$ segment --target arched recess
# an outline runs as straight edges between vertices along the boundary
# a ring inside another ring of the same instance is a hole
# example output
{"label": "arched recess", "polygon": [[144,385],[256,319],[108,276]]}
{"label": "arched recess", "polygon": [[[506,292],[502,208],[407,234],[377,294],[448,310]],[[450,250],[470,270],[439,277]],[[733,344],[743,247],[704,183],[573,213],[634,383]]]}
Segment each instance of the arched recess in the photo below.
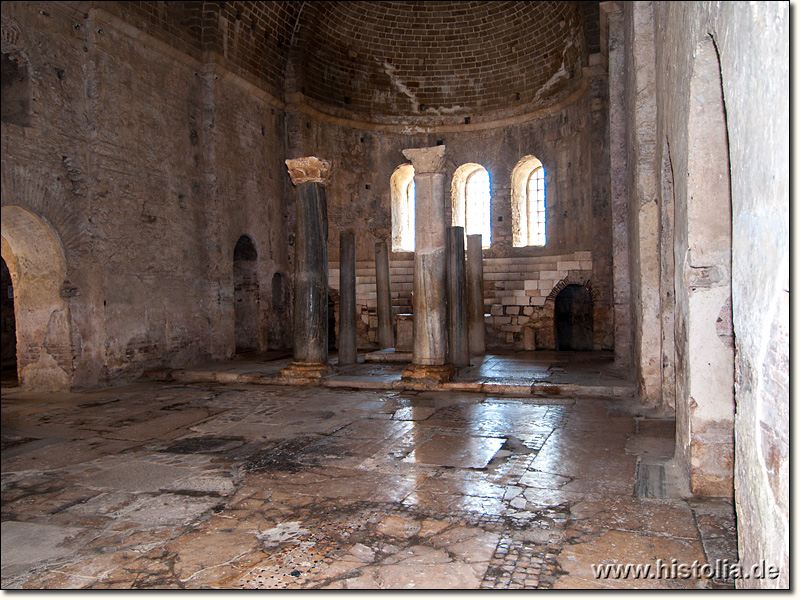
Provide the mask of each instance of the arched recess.
{"label": "arched recess", "polygon": [[241,235],[235,246],[233,256],[234,292],[235,344],[237,353],[251,352],[259,349],[260,332],[259,319],[259,286],[257,270],[257,262],[258,254],[252,239],[247,235]]}
{"label": "arched recess", "polygon": [[511,176],[512,237],[513,247],[523,247],[531,245],[531,217],[529,204],[528,183],[533,173],[540,169],[544,169],[543,162],[533,155],[528,155],[519,161],[513,170]]}
{"label": "arched recess", "polygon": [[392,229],[392,250],[396,252],[407,251],[415,251],[415,205],[414,182],[414,167],[410,164],[404,164],[397,167],[391,177],[390,182]]}
{"label": "arched recess", "polygon": [[73,365],[70,330],[71,326],[68,302],[61,295],[62,286],[67,279],[65,254],[58,234],[44,220],[18,205],[2,206],[2,256],[8,266],[14,289],[14,308],[16,323],[18,380],[23,389],[34,391],[56,391],[69,389],[72,381]]}
{"label": "arched recess", "polygon": [[491,200],[490,183],[488,171],[478,163],[466,163],[458,168],[454,173],[451,186],[451,201],[452,225],[464,227],[466,235],[482,234],[482,247],[487,248],[491,246]]}
{"label": "arched recess", "polygon": [[593,349],[593,301],[590,292],[583,285],[570,284],[560,291],[555,299],[554,308],[554,318],[556,350],[574,350],[581,351]]}
{"label": "arched recess", "polygon": [[685,185],[679,196],[676,181],[675,228],[675,305],[677,454],[682,456],[688,469],[692,494],[704,496],[731,496],[733,491],[734,353],[731,299],[731,229],[732,221],[728,140],[720,63],[713,40],[709,36],[697,45],[690,87],[688,130],[688,158]]}
{"label": "arched recess", "polygon": [[16,321],[14,309],[14,291],[10,273],[6,262],[3,258],[0,262],[0,302],[2,306],[0,330],[0,345],[3,351],[0,358],[2,373],[2,387],[18,385],[17,374],[17,352]]}

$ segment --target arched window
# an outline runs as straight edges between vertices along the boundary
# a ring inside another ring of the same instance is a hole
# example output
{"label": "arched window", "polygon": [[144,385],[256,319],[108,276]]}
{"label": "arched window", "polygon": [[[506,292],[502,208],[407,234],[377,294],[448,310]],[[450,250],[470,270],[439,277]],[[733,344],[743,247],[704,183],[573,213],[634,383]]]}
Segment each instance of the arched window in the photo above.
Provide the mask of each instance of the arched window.
{"label": "arched window", "polygon": [[458,168],[454,173],[451,191],[452,225],[465,227],[465,235],[481,234],[482,238],[482,245],[485,249],[491,245],[491,204],[490,179],[488,171],[480,165],[475,163],[468,163]]}
{"label": "arched window", "polygon": [[392,214],[392,251],[415,251],[415,194],[414,171],[413,166],[409,164],[399,166],[392,175],[390,183]]}
{"label": "arched window", "polygon": [[545,177],[545,170],[540,160],[531,155],[521,160],[512,172],[512,223],[513,245],[517,247],[546,245],[547,239]]}

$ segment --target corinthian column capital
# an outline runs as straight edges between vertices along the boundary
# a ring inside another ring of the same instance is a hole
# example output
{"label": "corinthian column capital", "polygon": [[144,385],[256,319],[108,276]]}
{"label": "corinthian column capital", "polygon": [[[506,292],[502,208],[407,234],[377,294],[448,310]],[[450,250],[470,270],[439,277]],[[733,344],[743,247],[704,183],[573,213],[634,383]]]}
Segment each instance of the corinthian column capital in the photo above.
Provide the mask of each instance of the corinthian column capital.
{"label": "corinthian column capital", "polygon": [[416,174],[431,173],[442,173],[444,170],[446,147],[442,145],[431,147],[406,149],[402,151],[404,156],[411,161]]}
{"label": "corinthian column capital", "polygon": [[326,186],[329,182],[331,165],[329,161],[314,157],[302,157],[304,158],[290,159],[285,161],[293,184],[296,185],[307,182],[315,182]]}

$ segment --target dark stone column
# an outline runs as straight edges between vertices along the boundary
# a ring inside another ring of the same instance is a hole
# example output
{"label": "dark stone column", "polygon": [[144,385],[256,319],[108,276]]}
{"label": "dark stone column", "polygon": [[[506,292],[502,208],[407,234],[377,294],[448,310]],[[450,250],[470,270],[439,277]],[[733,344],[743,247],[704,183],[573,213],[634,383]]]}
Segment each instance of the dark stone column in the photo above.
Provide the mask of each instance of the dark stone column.
{"label": "dark stone column", "polygon": [[469,345],[469,352],[473,355],[481,355],[485,353],[484,304],[483,277],[482,238],[480,234],[467,235],[467,251],[466,278],[467,314]]}
{"label": "dark stone column", "polygon": [[412,364],[403,371],[403,379],[434,379],[440,381],[448,381],[454,373],[453,365],[447,364],[446,291],[445,203],[444,165],[445,146],[403,150],[404,156],[412,162],[415,170],[416,201],[415,206],[415,237],[416,241],[414,271],[414,332]]}
{"label": "dark stone column", "polygon": [[330,162],[313,157],[286,160],[292,182],[299,189],[296,210],[296,223],[294,273],[293,363],[281,371],[284,377],[300,383],[319,380],[328,371],[328,298],[327,213],[324,187],[329,181]]}
{"label": "dark stone column", "polygon": [[462,367],[469,366],[469,344],[467,328],[467,311],[465,293],[466,289],[466,274],[464,240],[464,228],[459,226],[447,227],[447,277],[448,299],[448,314],[449,362],[455,367]]}
{"label": "dark stone column", "polygon": [[342,365],[356,364],[357,360],[356,292],[356,262],[355,237],[353,231],[341,231],[340,236],[340,294],[338,364]]}
{"label": "dark stone column", "polygon": [[375,247],[377,298],[378,340],[380,349],[394,348],[393,320],[391,304],[390,272],[388,246],[386,242],[376,242]]}

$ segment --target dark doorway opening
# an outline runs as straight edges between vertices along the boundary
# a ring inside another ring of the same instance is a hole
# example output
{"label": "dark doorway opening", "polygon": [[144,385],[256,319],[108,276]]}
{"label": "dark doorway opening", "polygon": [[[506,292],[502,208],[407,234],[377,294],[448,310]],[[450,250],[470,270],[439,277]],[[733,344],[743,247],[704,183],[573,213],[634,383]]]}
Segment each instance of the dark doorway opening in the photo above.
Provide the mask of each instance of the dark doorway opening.
{"label": "dark doorway opening", "polygon": [[17,364],[17,353],[16,320],[14,309],[14,295],[13,284],[9,270],[3,258],[0,267],[0,292],[2,296],[0,304],[0,318],[2,330],[0,334],[0,344],[2,348],[1,368],[2,374],[2,387],[13,387],[18,385]]}
{"label": "dark doorway opening", "polygon": [[236,354],[258,351],[259,346],[259,287],[257,275],[257,259],[258,255],[252,239],[246,235],[242,235],[238,240],[234,250],[233,263],[234,289],[235,338]]}
{"label": "dark doorway opening", "polygon": [[593,302],[589,292],[583,285],[571,284],[564,288],[555,299],[555,318],[556,350],[593,350]]}

